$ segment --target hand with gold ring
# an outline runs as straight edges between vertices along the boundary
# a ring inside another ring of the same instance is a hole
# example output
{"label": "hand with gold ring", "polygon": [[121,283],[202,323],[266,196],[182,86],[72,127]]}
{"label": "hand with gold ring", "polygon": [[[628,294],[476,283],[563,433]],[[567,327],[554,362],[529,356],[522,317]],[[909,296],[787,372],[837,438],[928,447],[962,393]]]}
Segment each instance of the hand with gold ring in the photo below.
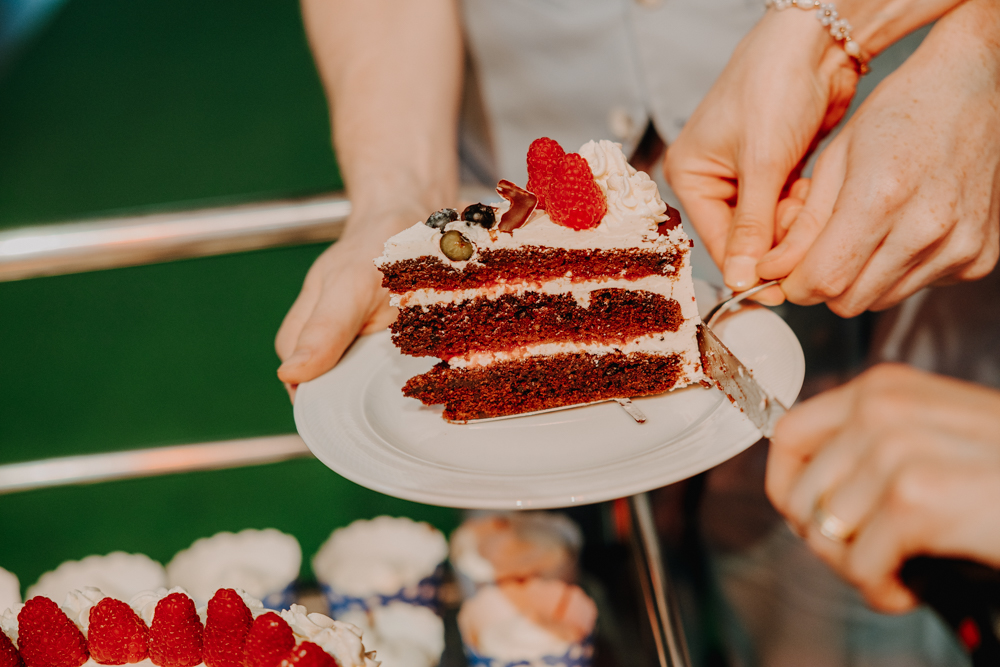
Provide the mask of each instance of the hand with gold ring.
{"label": "hand with gold ring", "polygon": [[776,507],[816,553],[845,578],[858,587],[872,605],[884,611],[905,611],[917,604],[913,594],[900,583],[896,575],[904,560],[917,555],[965,557],[1000,568],[1000,392],[889,363],[873,368],[850,383],[809,400],[790,411],[777,425],[768,461],[767,492]]}

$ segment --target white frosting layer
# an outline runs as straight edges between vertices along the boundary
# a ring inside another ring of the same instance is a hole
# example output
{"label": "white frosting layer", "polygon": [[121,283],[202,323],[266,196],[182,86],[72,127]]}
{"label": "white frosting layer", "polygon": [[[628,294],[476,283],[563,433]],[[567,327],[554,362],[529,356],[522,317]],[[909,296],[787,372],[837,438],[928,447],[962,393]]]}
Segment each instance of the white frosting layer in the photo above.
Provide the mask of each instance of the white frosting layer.
{"label": "white frosting layer", "polygon": [[453,368],[475,368],[499,362],[534,356],[583,353],[601,355],[619,352],[626,354],[637,353],[645,353],[657,355],[681,354],[684,358],[685,369],[692,362],[694,377],[689,376],[689,381],[697,381],[700,377],[696,340],[694,336],[696,322],[686,321],[677,332],[668,332],[639,337],[622,344],[559,342],[524,346],[508,351],[476,352],[448,359],[449,366]]}
{"label": "white frosting layer", "polygon": [[166,585],[166,574],[162,565],[143,554],[130,554],[118,551],[103,555],[92,555],[77,561],[65,561],[54,570],[42,575],[39,579],[27,592],[27,598],[41,595],[53,600],[63,600],[70,591],[94,587],[117,599],[127,600],[140,591],[156,589]]}
{"label": "white frosting layer", "polygon": [[[402,308],[461,303],[468,300],[482,297],[496,299],[506,295],[519,296],[529,292],[548,294],[571,294],[582,308],[589,307],[591,293],[597,290],[610,289],[641,290],[661,295],[669,299],[676,299],[681,306],[683,318],[688,319],[698,315],[691,284],[667,276],[651,275],[636,280],[610,279],[579,281],[563,278],[538,282],[500,283],[487,288],[448,291],[424,288],[391,295],[391,305]],[[682,265],[681,274],[685,271]]]}
{"label": "white frosting layer", "polygon": [[388,605],[374,608],[370,613],[357,610],[346,613],[342,619],[361,628],[367,648],[375,651],[382,662],[390,667],[435,667],[439,662],[445,647],[444,624],[441,618],[429,608],[401,602],[393,602]]}
{"label": "white frosting layer", "polygon": [[313,559],[313,568],[319,580],[342,594],[359,597],[375,594],[391,595],[406,587],[416,584],[434,572],[447,556],[447,543],[443,535],[429,524],[402,517],[398,518],[383,516],[370,520],[358,520],[346,527],[334,531]]}
{"label": "white frosting layer", "polygon": [[222,532],[210,537],[197,540],[189,548],[178,553],[166,567],[168,586],[180,586],[186,589],[198,605],[205,604],[219,588],[240,588],[256,598],[264,598],[285,588],[298,577],[302,558],[301,548],[296,538],[275,529],[256,530],[246,529],[238,533]]}
{"label": "white frosting layer", "polygon": [[[597,183],[607,196],[608,211],[601,223],[592,229],[576,230],[552,222],[547,213],[536,209],[525,224],[509,233],[499,231],[496,226],[490,230],[460,221],[449,223],[445,230],[457,229],[479,249],[520,249],[527,246],[573,249],[641,249],[662,252],[687,243],[688,239],[680,224],[664,236],[657,233],[657,225],[665,219],[666,205],[659,196],[656,186],[644,172],[638,172],[628,164],[619,144],[603,141],[586,143],[579,152],[589,163]],[[374,262],[380,267],[394,262],[428,256],[436,257],[447,265],[460,270],[478,258],[475,254],[470,260],[455,263],[440,251],[441,232],[420,222],[392,237],[386,242],[384,253]],[[505,200],[497,206],[497,220],[509,207],[509,202]]]}

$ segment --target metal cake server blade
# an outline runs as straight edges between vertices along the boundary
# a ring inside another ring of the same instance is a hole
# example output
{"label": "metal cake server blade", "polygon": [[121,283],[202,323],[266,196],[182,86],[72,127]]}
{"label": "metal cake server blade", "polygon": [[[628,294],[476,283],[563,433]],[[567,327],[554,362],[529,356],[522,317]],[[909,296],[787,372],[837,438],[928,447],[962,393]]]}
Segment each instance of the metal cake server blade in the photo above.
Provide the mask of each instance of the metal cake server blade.
{"label": "metal cake server blade", "polygon": [[773,436],[775,423],[789,410],[774,395],[769,392],[753,377],[751,372],[722,342],[706,324],[698,324],[696,334],[702,358],[703,371],[755,425],[766,438]]}

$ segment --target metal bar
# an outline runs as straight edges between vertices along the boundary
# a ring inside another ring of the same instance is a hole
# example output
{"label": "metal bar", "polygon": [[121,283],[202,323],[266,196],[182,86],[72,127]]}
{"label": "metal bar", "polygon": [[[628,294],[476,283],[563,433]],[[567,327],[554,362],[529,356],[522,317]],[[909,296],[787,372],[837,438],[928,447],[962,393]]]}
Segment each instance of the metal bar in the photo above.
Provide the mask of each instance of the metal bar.
{"label": "metal bar", "polygon": [[4,281],[145,264],[299,243],[329,241],[338,238],[351,209],[350,202],[340,194],[295,201],[270,202],[173,213],[165,213],[26,227],[0,232],[0,281]]}
{"label": "metal bar", "polygon": [[203,471],[272,463],[312,455],[298,434],[284,435],[117,452],[65,457],[0,465],[0,494],[73,484],[83,484],[184,472]]}
{"label": "metal bar", "polygon": [[648,494],[643,493],[630,497],[630,505],[640,549],[645,568],[640,568],[639,577],[647,579],[642,586],[657,647],[661,667],[690,667],[691,663],[683,630],[682,622],[671,583],[664,567]]}

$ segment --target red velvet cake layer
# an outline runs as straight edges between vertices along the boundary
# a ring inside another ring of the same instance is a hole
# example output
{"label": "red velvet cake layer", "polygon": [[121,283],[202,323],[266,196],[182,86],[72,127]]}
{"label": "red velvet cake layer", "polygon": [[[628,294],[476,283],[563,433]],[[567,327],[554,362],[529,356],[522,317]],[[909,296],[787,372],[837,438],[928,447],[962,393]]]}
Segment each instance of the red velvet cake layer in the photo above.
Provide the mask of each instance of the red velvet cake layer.
{"label": "red velvet cake layer", "polygon": [[479,288],[501,282],[540,282],[572,275],[574,282],[609,277],[634,280],[653,275],[676,275],[682,263],[685,250],[666,254],[641,250],[578,250],[526,246],[519,250],[504,249],[494,250],[485,249],[461,271],[431,256],[395,262],[380,268],[384,275],[382,285],[393,292],[400,293],[423,288],[428,288],[445,291]]}
{"label": "red velvet cake layer", "polygon": [[481,297],[460,303],[401,309],[398,319],[391,327],[393,341],[403,353],[415,356],[432,356],[444,359],[481,351],[506,351],[527,345],[552,342],[621,344],[647,334],[677,331],[683,321],[680,305],[674,300],[652,292],[610,288],[592,291],[589,307],[582,307],[570,294],[547,294],[531,291],[520,295],[508,294],[495,299]]}
{"label": "red velvet cake layer", "polygon": [[643,353],[594,355],[582,353],[527,358],[501,362],[482,367],[455,369],[442,362],[424,374],[411,378],[403,388],[404,395],[418,399],[428,405],[445,403],[443,416],[448,420],[459,421],[507,415],[614,398],[634,397],[665,392],[684,380],[680,355],[659,356]]}

